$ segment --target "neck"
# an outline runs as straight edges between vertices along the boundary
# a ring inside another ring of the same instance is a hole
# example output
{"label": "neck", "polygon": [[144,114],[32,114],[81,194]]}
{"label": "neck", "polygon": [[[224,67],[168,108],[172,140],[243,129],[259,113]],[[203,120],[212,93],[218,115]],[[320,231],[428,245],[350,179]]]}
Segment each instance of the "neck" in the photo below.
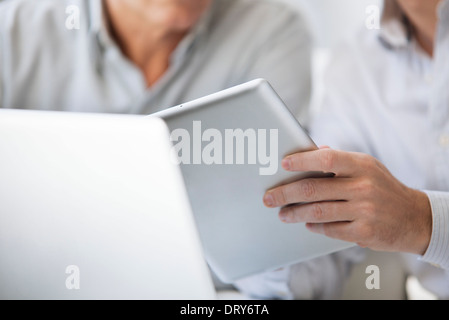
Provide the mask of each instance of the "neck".
{"label": "neck", "polygon": [[119,46],[125,56],[141,70],[145,77],[148,88],[158,81],[168,69],[171,55],[188,31],[169,30],[170,29],[152,22],[144,15],[138,13],[134,8],[123,4],[127,2],[105,0],[105,8],[110,34]]}
{"label": "neck", "polygon": [[433,56],[438,20],[438,15],[437,11],[440,0],[398,0],[402,9],[412,24],[415,37],[422,48],[431,56]]}
{"label": "neck", "polygon": [[436,25],[432,26],[431,30],[417,29],[415,27],[415,36],[419,44],[424,50],[425,52],[431,56],[433,56],[434,52],[435,41],[436,33]]}

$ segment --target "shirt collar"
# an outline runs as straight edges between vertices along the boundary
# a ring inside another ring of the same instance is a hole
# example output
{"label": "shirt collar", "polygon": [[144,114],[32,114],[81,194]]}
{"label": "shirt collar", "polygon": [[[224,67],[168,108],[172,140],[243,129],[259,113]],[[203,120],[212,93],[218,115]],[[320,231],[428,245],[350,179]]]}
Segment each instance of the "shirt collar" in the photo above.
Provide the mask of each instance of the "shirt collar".
{"label": "shirt collar", "polygon": [[381,27],[380,31],[379,38],[383,45],[390,49],[397,49],[405,47],[409,44],[412,38],[412,31],[411,26],[401,9],[395,0],[386,0],[384,4],[384,8],[383,13],[381,20]]}
{"label": "shirt collar", "polygon": [[[406,47],[412,42],[412,27],[410,23],[395,0],[385,0],[384,9],[381,21],[381,26],[379,38],[383,45],[390,49],[398,49]],[[447,12],[449,11],[449,0],[443,0],[439,5],[438,10],[440,21],[446,21],[448,16]]]}

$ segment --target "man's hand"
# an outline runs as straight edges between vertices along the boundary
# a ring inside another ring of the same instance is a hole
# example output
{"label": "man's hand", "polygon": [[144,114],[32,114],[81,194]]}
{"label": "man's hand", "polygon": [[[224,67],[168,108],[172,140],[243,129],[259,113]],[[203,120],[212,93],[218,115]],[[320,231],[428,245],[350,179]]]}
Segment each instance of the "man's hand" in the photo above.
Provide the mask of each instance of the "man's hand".
{"label": "man's hand", "polygon": [[306,179],[275,188],[266,192],[263,200],[267,207],[283,207],[279,213],[280,219],[286,223],[306,223],[310,231],[347,241],[376,250],[408,252],[423,255],[428,247],[432,230],[432,215],[429,201],[425,193],[409,188],[401,183],[376,159],[365,154],[345,152],[326,148],[315,151],[293,154],[282,160],[282,167],[289,171],[319,171],[336,173],[334,178]]}

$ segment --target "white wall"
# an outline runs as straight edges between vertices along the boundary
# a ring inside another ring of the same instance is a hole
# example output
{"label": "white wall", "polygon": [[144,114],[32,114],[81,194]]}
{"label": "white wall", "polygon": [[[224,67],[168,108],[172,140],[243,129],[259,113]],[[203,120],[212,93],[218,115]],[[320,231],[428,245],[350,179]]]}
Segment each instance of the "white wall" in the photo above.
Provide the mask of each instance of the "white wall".
{"label": "white wall", "polygon": [[312,64],[313,74],[313,90],[311,106],[312,113],[319,111],[324,90],[322,83],[322,77],[330,58],[330,48],[338,44],[345,36],[349,36],[357,31],[358,29],[366,27],[366,22],[369,16],[366,11],[368,7],[373,5],[378,6],[382,11],[383,0],[274,0],[277,1],[283,1],[298,7],[304,14],[308,21],[312,33],[314,37],[315,47]]}

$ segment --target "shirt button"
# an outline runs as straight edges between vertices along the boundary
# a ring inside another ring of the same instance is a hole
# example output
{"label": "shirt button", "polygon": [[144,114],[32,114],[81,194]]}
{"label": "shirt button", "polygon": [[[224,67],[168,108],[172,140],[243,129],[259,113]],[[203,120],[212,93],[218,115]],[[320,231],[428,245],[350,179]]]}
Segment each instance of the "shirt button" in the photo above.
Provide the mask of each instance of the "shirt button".
{"label": "shirt button", "polygon": [[449,135],[444,134],[440,136],[439,143],[441,147],[449,147]]}

